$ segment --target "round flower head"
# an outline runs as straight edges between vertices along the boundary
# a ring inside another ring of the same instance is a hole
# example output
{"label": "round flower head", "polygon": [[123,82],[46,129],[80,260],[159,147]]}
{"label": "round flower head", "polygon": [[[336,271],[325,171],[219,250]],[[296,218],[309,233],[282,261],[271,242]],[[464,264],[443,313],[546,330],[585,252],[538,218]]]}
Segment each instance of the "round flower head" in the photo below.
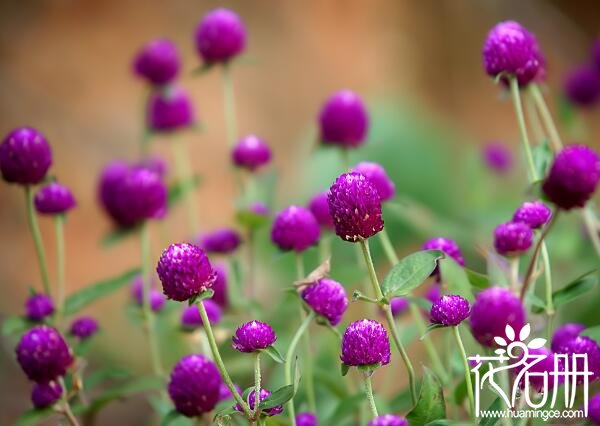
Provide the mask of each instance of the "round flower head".
{"label": "round flower head", "polygon": [[383,325],[376,321],[367,319],[363,319],[352,323],[347,327],[342,338],[341,347],[341,359],[344,364],[350,366],[357,366],[377,364],[385,365],[390,362],[390,345],[387,333]]}
{"label": "round flower head", "polygon": [[62,387],[58,382],[54,381],[50,381],[35,384],[31,394],[31,400],[35,408],[39,409],[51,406],[58,401],[61,397],[63,392]]}
{"label": "round flower head", "polygon": [[548,223],[552,215],[551,211],[542,201],[536,201],[532,202],[525,202],[516,210],[513,216],[513,222],[521,222],[533,229],[537,229]]}
{"label": "round flower head", "polygon": [[201,237],[199,244],[207,253],[228,254],[232,253],[237,249],[241,242],[240,234],[236,230],[229,228],[221,228],[206,234]]}
{"label": "round flower head", "polygon": [[272,345],[276,341],[277,337],[274,331],[270,325],[256,320],[254,320],[243,324],[238,327],[232,339],[232,347],[241,352],[249,353],[264,349]]}
{"label": "round flower head", "polygon": [[154,91],[148,102],[147,117],[147,124],[150,129],[155,132],[170,132],[189,127],[194,123],[194,110],[192,102],[187,92],[179,87],[170,87],[165,90]]}
{"label": "round flower head", "polygon": [[269,163],[271,159],[271,150],[264,140],[254,135],[249,135],[240,139],[237,144],[233,149],[232,154],[232,159],[235,165],[253,171]]}
{"label": "round flower head", "polygon": [[[223,401],[224,400],[228,400],[233,399],[233,395],[226,383],[221,383],[219,390],[219,402]],[[236,391],[240,396],[242,395],[242,391],[238,385],[234,384]]]}
{"label": "round flower head", "polygon": [[574,323],[566,323],[555,329],[551,342],[551,348],[553,352],[558,352],[559,348],[569,341],[578,336],[585,328],[584,324]]}
{"label": "round flower head", "polygon": [[[268,416],[274,416],[282,413],[284,408],[280,405],[261,411]],[[255,393],[253,389],[248,395],[246,401],[248,404],[250,409],[254,411],[255,403]],[[263,401],[263,400],[268,397],[273,393],[270,391],[265,389],[261,389],[259,393],[259,403]],[[242,407],[237,403],[234,408],[238,411],[242,413]]]}
{"label": "round flower head", "polygon": [[476,296],[471,308],[470,322],[472,334],[478,342],[484,346],[491,347],[495,347],[494,338],[496,336],[505,338],[505,331],[506,325],[510,325],[514,330],[521,330],[525,323],[526,314],[523,306],[519,298],[505,288],[499,287],[492,287],[479,292]]}
{"label": "round flower head", "polygon": [[556,156],[542,187],[544,193],[550,201],[560,208],[566,210],[583,207],[595,191],[600,180],[600,158],[594,150],[584,145],[571,145],[562,149]]}
{"label": "round flower head", "polygon": [[182,357],[171,371],[170,380],[168,384],[168,393],[178,412],[188,417],[196,417],[213,410],[219,400],[220,388],[222,382],[220,374],[216,366],[213,362],[203,355],[196,354],[192,354]]}
{"label": "round flower head", "polygon": [[[544,389],[552,389],[554,386],[554,377],[552,374],[555,370],[555,356],[553,352],[545,347],[542,347],[537,349],[528,349],[528,353],[529,357],[539,356],[541,360],[527,368],[527,372],[534,373],[547,374],[547,388],[546,387],[544,381],[544,377],[539,375],[531,374],[528,379],[524,376],[522,378],[519,384],[521,388],[524,388],[526,383],[529,382],[529,387],[534,389],[538,392],[542,392]],[[516,375],[521,372],[524,366],[519,366],[513,371]],[[563,382],[565,378],[559,377],[559,383]],[[532,360],[537,358],[531,358]]]}
{"label": "round flower head", "polygon": [[184,243],[180,243],[171,245],[164,250],[160,258],[156,269],[163,287],[163,293],[170,299],[178,301],[184,301],[189,299],[212,287],[216,277],[208,258],[201,248],[192,244]]}
{"label": "round flower head", "polygon": [[249,211],[253,213],[254,214],[261,216],[269,216],[270,212],[268,207],[265,203],[259,202],[252,202],[249,206]]}
{"label": "round flower head", "polygon": [[54,304],[51,298],[44,294],[36,294],[29,297],[26,302],[25,306],[26,316],[31,321],[39,322],[43,320],[47,317],[52,315],[55,309]]}
{"label": "round flower head", "polygon": [[34,202],[37,212],[41,214],[59,214],[64,213],[76,206],[75,200],[70,190],[65,186],[55,182],[46,185],[39,189],[35,195]]}
{"label": "round flower head", "polygon": [[506,145],[500,142],[490,142],[484,146],[482,153],[485,164],[492,170],[498,173],[505,173],[511,169],[513,162],[512,153]]}
{"label": "round flower head", "polygon": [[459,295],[452,294],[454,295],[447,295],[441,296],[438,300],[433,303],[430,314],[431,321],[436,324],[440,324],[446,326],[457,326],[468,317],[470,313],[470,309],[468,301]]}
{"label": "round flower head", "polygon": [[[588,402],[588,419],[592,420],[596,425],[600,425],[600,393],[597,393],[590,398]],[[600,60],[600,53],[599,58]]]}
{"label": "round flower head", "polygon": [[322,143],[326,144],[337,145],[344,148],[355,148],[363,144],[366,138],[369,125],[369,119],[367,110],[361,98],[356,94],[349,90],[342,90],[331,95],[322,108],[319,116],[320,132],[320,138]]}
{"label": "round flower head", "polygon": [[303,299],[315,312],[315,313],[324,317],[329,321],[332,326],[337,325],[341,320],[348,306],[348,301],[344,287],[338,282],[328,278],[322,278],[313,284],[306,287],[301,293]]}
{"label": "round flower head", "polygon": [[392,313],[392,314],[395,318],[404,312],[409,308],[409,302],[407,298],[403,297],[395,297],[390,300],[390,305]]}
{"label": "round flower head", "polygon": [[196,29],[195,36],[196,49],[198,53],[207,64],[227,62],[237,55],[244,51],[246,43],[246,29],[243,23],[237,14],[230,10],[223,8],[218,8],[211,11],[204,16]]}
{"label": "round flower head", "polygon": [[[165,304],[166,299],[162,293],[155,289],[155,282],[153,279],[149,295],[150,301],[150,307],[153,312],[157,312],[161,311]],[[133,280],[131,284],[131,294],[133,298],[138,306],[143,306],[143,291],[144,293],[143,285],[142,276],[138,274]]]}
{"label": "round flower head", "polygon": [[408,426],[409,424],[407,420],[403,417],[397,415],[389,414],[385,414],[387,415],[382,415],[375,418],[371,420],[368,424],[368,426]]}
{"label": "round flower head", "polygon": [[[181,314],[181,325],[183,329],[192,330],[203,327],[203,323],[197,306],[195,304],[190,306],[184,307]],[[222,314],[220,308],[216,303],[209,299],[202,301],[202,302],[206,310],[209,321],[212,325],[217,324],[221,319]]]}
{"label": "round flower head", "polygon": [[590,107],[597,103],[600,96],[600,72],[594,67],[590,65],[586,65],[571,71],[567,76],[564,83],[564,91],[568,100],[575,105],[583,107]]}
{"label": "round flower head", "polygon": [[544,74],[545,59],[542,54],[535,36],[524,27],[515,21],[506,21],[499,23],[490,30],[484,43],[482,55],[484,68],[487,74],[494,78],[502,74],[516,77],[520,86],[524,86]]}
{"label": "round flower head", "polygon": [[344,240],[354,242],[371,237],[382,230],[384,225],[381,208],[381,201],[376,188],[364,175],[357,173],[347,173],[339,176],[330,188],[328,195],[329,210],[334,222],[336,234]]}
{"label": "round flower head", "polygon": [[387,201],[395,196],[395,184],[388,176],[384,168],[380,164],[373,162],[360,162],[354,167],[352,171],[364,175],[376,188],[380,198],[381,202]]}
{"label": "round flower head", "polygon": [[43,134],[35,129],[28,127],[21,127],[13,130],[6,135],[0,146],[0,170],[5,181],[11,183],[15,183],[23,185],[35,184],[41,181],[45,176],[47,171],[52,163],[52,152],[47,140]]}
{"label": "round flower head", "polygon": [[[586,354],[587,356],[588,371],[593,373],[593,375],[589,377],[589,382],[594,381],[600,378],[600,348],[595,341],[585,336],[578,336],[566,341],[560,346],[556,352],[556,353],[569,355]],[[577,368],[573,371],[581,372],[585,371],[583,359],[580,358],[575,361]],[[577,381],[578,384],[583,383],[583,377],[579,377]]]}
{"label": "round flower head", "polygon": [[430,301],[432,304],[436,302],[442,295],[441,292],[440,285],[434,283],[430,286],[425,294],[426,299]]}
{"label": "round flower head", "polygon": [[496,227],[494,231],[494,247],[499,254],[506,256],[519,256],[526,252],[531,247],[533,239],[533,231],[527,224],[520,222],[507,222]]}
{"label": "round flower head", "polygon": [[84,340],[92,336],[97,332],[99,327],[97,321],[93,318],[88,316],[84,316],[76,319],[72,322],[70,329],[70,334],[75,337],[79,338],[80,340]]}
{"label": "round flower head", "polygon": [[308,208],[312,213],[320,226],[324,228],[333,230],[334,228],[333,218],[331,216],[329,211],[328,196],[328,191],[324,191],[318,193],[310,200]]}
{"label": "round flower head", "polygon": [[296,426],[316,426],[318,425],[318,421],[317,417],[314,413],[310,412],[304,412],[297,414],[295,417]]}
{"label": "round flower head", "polygon": [[135,58],[133,66],[135,73],[149,81],[152,85],[160,86],[170,82],[177,76],[180,66],[180,58],[175,44],[167,39],[159,38],[149,42],[140,50]]}
{"label": "round flower head", "polygon": [[21,367],[29,379],[36,382],[47,382],[65,374],[67,369],[73,361],[73,357],[70,349],[64,339],[57,330],[45,325],[40,325],[32,328],[25,333],[21,338],[16,348],[17,359]]}
{"label": "round flower head", "polygon": [[460,249],[457,243],[453,240],[449,238],[441,237],[438,237],[427,240],[422,246],[422,250],[439,250],[456,261],[459,265],[464,266],[465,264],[464,258]]}
{"label": "round flower head", "polygon": [[312,213],[307,209],[300,206],[293,205],[284,209],[277,214],[273,222],[271,232],[271,239],[282,251],[293,250],[300,253],[318,242],[320,235],[320,229],[316,219]]}
{"label": "round flower head", "polygon": [[224,309],[229,306],[228,295],[228,273],[226,265],[222,263],[216,263],[213,268],[215,272],[216,276],[214,283],[212,288],[214,292],[214,294],[211,300],[217,304],[220,307]]}

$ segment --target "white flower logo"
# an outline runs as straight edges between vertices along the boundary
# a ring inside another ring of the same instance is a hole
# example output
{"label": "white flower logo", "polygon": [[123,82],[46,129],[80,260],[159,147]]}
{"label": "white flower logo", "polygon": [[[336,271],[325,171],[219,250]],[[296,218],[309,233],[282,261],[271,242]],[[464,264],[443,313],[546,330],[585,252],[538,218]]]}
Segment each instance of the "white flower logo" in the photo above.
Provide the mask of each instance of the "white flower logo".
{"label": "white flower logo", "polygon": [[543,338],[533,338],[526,346],[523,342],[530,336],[531,330],[530,324],[528,323],[523,326],[519,333],[519,337],[517,341],[515,331],[510,324],[507,324],[505,328],[505,334],[508,341],[504,338],[499,336],[494,337],[494,341],[502,348],[495,349],[495,354],[501,355],[506,353],[511,354],[514,347],[519,347],[523,348],[524,346],[529,349],[537,349],[541,348],[546,344],[547,340]]}

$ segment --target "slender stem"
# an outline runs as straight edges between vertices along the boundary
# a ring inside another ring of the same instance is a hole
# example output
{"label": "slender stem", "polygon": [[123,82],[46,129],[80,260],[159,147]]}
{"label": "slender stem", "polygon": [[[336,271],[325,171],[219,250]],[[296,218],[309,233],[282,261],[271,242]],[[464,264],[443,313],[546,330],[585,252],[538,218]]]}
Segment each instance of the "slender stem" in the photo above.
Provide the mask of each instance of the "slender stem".
{"label": "slender stem", "polygon": [[550,141],[555,152],[562,150],[562,142],[556,126],[552,118],[552,116],[537,83],[529,84],[529,90],[539,111],[545,127],[550,137]]}
{"label": "slender stem", "polygon": [[318,250],[319,248],[319,258],[322,262],[330,258],[332,249],[331,250],[332,236],[328,234],[325,235],[322,235],[319,241]]}
{"label": "slender stem", "polygon": [[57,323],[60,323],[60,317],[64,311],[65,296],[66,292],[65,281],[65,254],[64,231],[65,216],[63,214],[55,215],[54,221],[55,225],[56,242],[57,282]]}
{"label": "slender stem", "polygon": [[62,376],[59,380],[60,385],[63,391],[62,394],[63,406],[61,411],[71,426],[79,426],[79,423],[77,419],[74,415],[71,409],[67,394],[67,390]]}
{"label": "slender stem", "polygon": [[471,378],[469,365],[467,355],[460,335],[459,326],[452,326],[453,332],[461,354],[464,368],[465,372],[465,380],[467,389],[467,393],[469,401],[470,413],[473,424],[475,424],[475,406],[474,399],[473,386]]}
{"label": "slender stem", "polygon": [[371,374],[369,373],[365,373],[364,376],[365,386],[365,390],[370,410],[371,410],[372,418],[374,418],[378,417],[378,413],[376,405],[374,399],[372,385]]}
{"label": "slender stem", "polygon": [[340,150],[341,155],[343,170],[344,174],[350,171],[350,152],[348,148],[341,148],[341,152]]}
{"label": "slender stem", "polygon": [[582,213],[585,227],[591,241],[598,256],[600,257],[600,237],[595,221],[593,212],[590,208],[585,206]]}
{"label": "slender stem", "polygon": [[380,287],[371,255],[368,240],[362,238],[359,242],[360,246],[367,269],[367,270],[375,297],[381,304],[381,301],[384,297]]}
{"label": "slender stem", "polygon": [[177,176],[184,192],[183,196],[184,196],[186,207],[187,220],[190,234],[197,234],[199,230],[199,216],[197,206],[198,206],[192,181],[193,177],[192,170],[189,159],[190,158],[183,140],[173,140],[171,143]]}
{"label": "slender stem", "polygon": [[546,279],[545,282],[546,309],[548,319],[549,324],[554,313],[553,298],[553,291],[551,277],[550,263],[549,254],[546,246],[544,242],[541,248],[541,255]]}
{"label": "slender stem", "polygon": [[250,300],[254,299],[257,293],[255,276],[256,271],[255,266],[256,261],[255,256],[255,233],[253,229],[249,229],[247,235],[247,263],[248,261],[247,270],[247,274],[248,276],[246,281],[247,285],[247,293]]}
{"label": "slender stem", "polygon": [[392,265],[393,266],[399,263],[399,259],[396,253],[392,244],[388,233],[385,227],[379,234],[380,240],[387,258]]}
{"label": "slender stem", "polygon": [[260,356],[260,352],[255,352],[254,369],[254,396],[255,406],[254,417],[257,418],[260,414],[259,403],[260,399],[261,379]]}
{"label": "slender stem", "polygon": [[25,188],[26,202],[28,221],[31,233],[34,240],[35,248],[42,281],[44,290],[47,295],[51,295],[48,271],[44,247],[33,203],[33,191],[31,185],[26,185]]}
{"label": "slender stem", "polygon": [[227,137],[227,142],[230,149],[234,147],[237,134],[237,127],[235,109],[235,96],[233,82],[231,75],[230,64],[224,64],[222,70],[222,84],[224,99],[224,112]]}
{"label": "slender stem", "polygon": [[518,83],[517,79],[514,76],[510,78],[510,85],[512,97],[521,137],[526,155],[527,162],[529,167],[529,172],[531,180],[536,180],[535,164],[533,158],[531,147],[525,121]]}
{"label": "slender stem", "polygon": [[519,286],[519,271],[520,257],[516,256],[509,259],[510,271],[510,278],[509,276],[511,292],[517,293]]}

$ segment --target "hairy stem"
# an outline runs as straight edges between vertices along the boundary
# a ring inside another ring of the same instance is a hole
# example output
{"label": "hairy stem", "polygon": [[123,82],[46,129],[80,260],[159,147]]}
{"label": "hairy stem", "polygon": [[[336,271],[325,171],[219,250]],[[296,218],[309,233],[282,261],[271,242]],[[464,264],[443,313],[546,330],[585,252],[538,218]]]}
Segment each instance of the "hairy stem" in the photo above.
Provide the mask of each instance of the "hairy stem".
{"label": "hairy stem", "polygon": [[545,127],[550,137],[550,141],[554,152],[557,152],[561,150],[563,145],[556,126],[552,118],[552,116],[537,83],[528,84],[528,89],[540,114]]}
{"label": "hairy stem", "polygon": [[182,187],[184,200],[186,207],[186,217],[188,224],[189,232],[195,236],[199,230],[199,216],[197,206],[198,206],[195,194],[195,190],[193,182],[192,183],[193,177],[192,170],[189,159],[190,158],[183,140],[176,140],[171,142],[177,177]]}
{"label": "hairy stem", "polygon": [[473,386],[470,373],[470,369],[467,356],[460,334],[459,327],[457,326],[452,326],[453,332],[458,346],[460,350],[461,355],[465,372],[465,380],[467,389],[467,393],[469,401],[470,413],[473,424],[475,424],[475,406],[474,399]]}
{"label": "hairy stem", "polygon": [[261,380],[260,357],[260,352],[255,352],[254,369],[254,402],[255,408],[254,413],[254,417],[257,418],[260,414],[259,404],[260,400]]}
{"label": "hairy stem", "polygon": [[64,311],[65,296],[66,292],[65,281],[65,254],[64,231],[65,216],[63,214],[55,215],[54,221],[55,225],[56,245],[56,258],[57,266],[56,264],[57,282],[57,324],[60,324],[60,318]]}
{"label": "hairy stem", "polygon": [[372,418],[378,417],[378,413],[374,398],[372,386],[371,373],[365,373],[364,376],[365,386],[365,390],[369,406],[371,412]]}
{"label": "hairy stem", "polygon": [[516,115],[521,138],[525,152],[529,169],[530,180],[536,180],[536,171],[530,143],[525,121],[517,78],[513,76],[514,77],[510,77],[510,85],[513,103]]}
{"label": "hairy stem", "polygon": [[63,392],[62,401],[63,403],[61,409],[62,414],[63,414],[68,422],[72,426],[79,426],[79,422],[72,412],[67,394],[67,391],[64,380],[62,377],[59,379],[59,383],[62,388]]}
{"label": "hairy stem", "polygon": [[393,266],[399,263],[399,259],[395,251],[388,233],[385,228],[378,234],[387,258],[392,265]]}
{"label": "hairy stem", "polygon": [[27,212],[29,227],[34,241],[37,258],[44,290],[44,294],[51,295],[48,271],[45,252],[43,243],[33,203],[33,198],[34,196],[32,187],[29,184],[24,187],[25,191]]}

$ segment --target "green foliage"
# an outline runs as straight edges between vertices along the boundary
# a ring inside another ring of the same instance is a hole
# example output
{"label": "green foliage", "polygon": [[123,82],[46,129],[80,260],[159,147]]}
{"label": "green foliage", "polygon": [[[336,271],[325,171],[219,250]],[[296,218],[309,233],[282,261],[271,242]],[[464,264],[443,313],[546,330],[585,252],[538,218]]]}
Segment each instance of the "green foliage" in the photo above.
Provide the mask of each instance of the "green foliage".
{"label": "green foliage", "polygon": [[422,381],[419,397],[417,403],[408,414],[406,417],[410,424],[416,426],[425,425],[431,422],[446,418],[446,412],[442,384],[435,374],[424,366],[424,374]]}
{"label": "green foliage", "polygon": [[265,353],[271,357],[274,361],[280,364],[284,364],[285,360],[284,358],[277,349],[273,346],[270,346],[261,351],[261,352]]}
{"label": "green foliage", "polygon": [[[493,426],[497,424],[500,418],[496,417],[488,417],[486,418],[482,418],[479,423],[479,426]],[[502,410],[502,405],[503,405],[502,401],[500,397],[497,397],[486,410],[489,412]]]}
{"label": "green foliage", "polygon": [[594,269],[580,276],[559,290],[555,291],[552,297],[555,308],[568,303],[591,290],[598,284],[598,269]]}
{"label": "green foliage", "polygon": [[269,396],[260,402],[259,407],[260,409],[265,410],[280,405],[284,404],[294,397],[294,385],[287,385],[280,388],[275,391]]}
{"label": "green foliage", "polygon": [[419,286],[429,277],[436,267],[438,261],[444,257],[443,252],[436,250],[426,250],[414,253],[402,259],[395,265],[382,282],[381,286],[383,294],[387,298],[406,295]]}
{"label": "green foliage", "polygon": [[14,424],[16,426],[34,426],[39,424],[51,416],[57,414],[51,407],[43,408],[42,409],[32,408],[28,410],[19,416],[16,420]]}
{"label": "green foliage", "polygon": [[448,257],[443,259],[439,262],[440,266],[441,274],[443,281],[448,285],[448,293],[460,295],[471,302],[474,298],[469,277],[464,268],[454,261],[454,259]]}
{"label": "green foliage", "polygon": [[19,335],[36,324],[32,322],[26,318],[21,316],[10,316],[5,318],[2,324],[2,330],[1,332],[3,337],[11,336],[15,335]]}

